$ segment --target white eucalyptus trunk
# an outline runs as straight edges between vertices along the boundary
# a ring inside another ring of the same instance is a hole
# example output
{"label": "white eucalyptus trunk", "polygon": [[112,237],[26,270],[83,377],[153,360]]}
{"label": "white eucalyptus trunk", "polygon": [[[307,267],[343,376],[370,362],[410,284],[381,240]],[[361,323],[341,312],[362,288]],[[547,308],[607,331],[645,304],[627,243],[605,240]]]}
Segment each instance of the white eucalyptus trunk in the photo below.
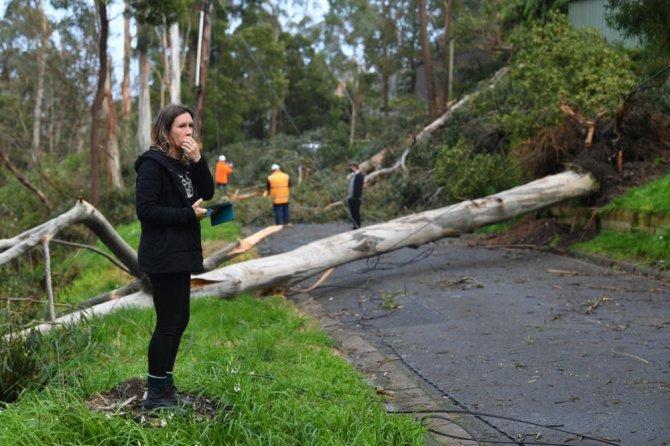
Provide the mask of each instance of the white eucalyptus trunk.
{"label": "white eucalyptus trunk", "polygon": [[181,104],[181,71],[180,40],[179,24],[176,22],[169,25],[170,57],[170,92],[169,90],[171,104]]}
{"label": "white eucalyptus trunk", "polygon": [[37,73],[35,97],[35,101],[33,111],[32,151],[31,153],[33,162],[37,165],[40,155],[40,138],[41,128],[42,106],[44,91],[44,82],[46,63],[46,54],[48,39],[46,19],[44,11],[44,4],[43,0],[37,0],[37,8],[40,21],[40,45],[37,51]]}
{"label": "white eucalyptus trunk", "polygon": [[199,280],[213,282],[208,285],[192,290],[192,296],[206,295],[228,297],[247,291],[297,283],[333,267],[406,247],[414,247],[446,237],[470,232],[482,226],[506,220],[512,217],[552,205],[564,200],[589,194],[597,188],[597,183],[591,174],[568,171],[555,175],[546,177],[485,198],[466,201],[442,208],[414,214],[354,231],[349,231],[307,244],[292,251],[236,264],[195,276]]}
{"label": "white eucalyptus trunk", "polygon": [[141,153],[149,149],[151,142],[151,110],[149,85],[150,69],[150,62],[146,49],[142,50],[140,49],[138,53],[139,71],[138,102],[138,125],[137,132],[138,152]]}
{"label": "white eucalyptus trunk", "polygon": [[121,169],[121,163],[118,136],[118,125],[114,100],[111,86],[112,70],[111,59],[108,63],[108,73],[105,82],[105,92],[102,109],[102,118],[106,125],[105,164],[109,186],[118,190],[123,188]]}
{"label": "white eucalyptus trunk", "polygon": [[46,238],[51,239],[62,230],[79,223],[83,224],[96,234],[100,239],[136,278],[142,276],[138,263],[137,254],[118,234],[104,216],[93,206],[84,200],[80,200],[68,211],[46,222],[9,239],[0,239],[0,266],[24,253],[39,244]]}

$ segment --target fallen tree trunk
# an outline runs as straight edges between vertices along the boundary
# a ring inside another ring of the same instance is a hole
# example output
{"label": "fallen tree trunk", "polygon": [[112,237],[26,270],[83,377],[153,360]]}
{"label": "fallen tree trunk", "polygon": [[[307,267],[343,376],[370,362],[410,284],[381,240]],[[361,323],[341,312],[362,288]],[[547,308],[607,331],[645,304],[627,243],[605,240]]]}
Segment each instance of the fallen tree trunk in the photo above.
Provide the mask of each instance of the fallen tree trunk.
{"label": "fallen tree trunk", "polygon": [[377,170],[382,169],[383,162],[386,157],[400,150],[404,147],[403,156],[407,156],[405,152],[411,151],[412,148],[423,143],[437,130],[445,125],[453,115],[457,111],[463,108],[481,93],[494,87],[500,80],[504,78],[509,70],[508,67],[503,67],[494,74],[483,86],[472,93],[465,96],[457,102],[449,107],[447,111],[438,118],[425,127],[416,135],[408,139],[403,146],[396,148],[385,148],[378,152],[366,161],[360,163],[359,167],[366,176],[366,183],[368,182],[367,177]]}
{"label": "fallen tree trunk", "polygon": [[198,296],[205,295],[227,297],[251,290],[294,284],[335,266],[410,246],[417,246],[442,238],[472,231],[481,226],[505,220],[517,215],[545,207],[567,199],[588,194],[597,189],[597,183],[591,174],[569,171],[543,178],[507,191],[480,199],[462,202],[447,207],[415,214],[313,242],[289,252],[236,264],[194,277],[205,285],[192,291],[192,295]]}
{"label": "fallen tree trunk", "polygon": [[10,239],[0,240],[0,265],[8,262],[40,243],[46,238],[52,238],[60,231],[74,224],[80,223],[86,226],[97,235],[100,239],[128,269],[131,274],[136,277],[142,277],[142,273],[139,269],[137,254],[118,234],[107,220],[94,206],[83,200],[79,200],[69,211],[21,234]]}
{"label": "fallen tree trunk", "polygon": [[[307,244],[289,252],[235,264],[193,277],[191,297],[215,296],[220,297],[231,297],[243,292],[295,284],[331,268],[354,261],[393,251],[405,247],[414,247],[446,237],[471,232],[481,226],[498,222],[572,198],[587,195],[597,189],[597,182],[591,174],[566,171],[484,198],[462,202],[446,207],[414,214],[383,223],[336,235]],[[150,296],[141,291],[94,307],[72,313],[56,320],[55,325],[75,322],[81,318],[97,314],[105,314],[120,308],[152,305]],[[55,324],[42,324],[37,328],[40,332],[49,330]],[[22,335],[30,331],[25,331],[6,336]]]}
{"label": "fallen tree trunk", "polygon": [[[230,243],[213,253],[203,260],[203,267],[205,271],[211,271],[225,261],[230,260],[248,251],[265,238],[277,232],[284,227],[275,225],[267,227],[239,241]],[[145,288],[149,291],[149,283],[143,284],[141,279],[136,279],[125,285],[87,300],[76,306],[79,309],[89,308],[100,304],[106,302],[118,299],[130,294],[140,291]]]}

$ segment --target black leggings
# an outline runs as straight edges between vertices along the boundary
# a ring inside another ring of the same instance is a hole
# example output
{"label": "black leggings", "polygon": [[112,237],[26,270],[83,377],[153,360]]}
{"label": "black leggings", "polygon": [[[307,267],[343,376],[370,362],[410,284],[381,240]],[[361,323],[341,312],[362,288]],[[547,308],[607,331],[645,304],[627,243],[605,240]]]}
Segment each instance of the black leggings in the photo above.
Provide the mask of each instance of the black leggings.
{"label": "black leggings", "polygon": [[154,307],[157,315],[156,326],[149,344],[148,353],[148,364],[149,374],[158,377],[166,376],[166,372],[172,372],[182,335],[188,325],[190,313],[189,307],[190,301],[190,272],[180,273],[150,274],[149,276],[153,289],[153,295]]}

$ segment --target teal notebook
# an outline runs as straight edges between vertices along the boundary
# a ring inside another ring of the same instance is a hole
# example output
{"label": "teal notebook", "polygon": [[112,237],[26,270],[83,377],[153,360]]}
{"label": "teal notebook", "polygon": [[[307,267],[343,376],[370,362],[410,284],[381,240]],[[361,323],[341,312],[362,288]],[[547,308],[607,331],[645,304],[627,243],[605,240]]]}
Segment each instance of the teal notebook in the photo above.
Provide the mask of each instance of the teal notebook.
{"label": "teal notebook", "polygon": [[207,207],[207,214],[210,218],[211,225],[214,226],[226,222],[234,220],[234,212],[232,203],[228,202],[223,202]]}

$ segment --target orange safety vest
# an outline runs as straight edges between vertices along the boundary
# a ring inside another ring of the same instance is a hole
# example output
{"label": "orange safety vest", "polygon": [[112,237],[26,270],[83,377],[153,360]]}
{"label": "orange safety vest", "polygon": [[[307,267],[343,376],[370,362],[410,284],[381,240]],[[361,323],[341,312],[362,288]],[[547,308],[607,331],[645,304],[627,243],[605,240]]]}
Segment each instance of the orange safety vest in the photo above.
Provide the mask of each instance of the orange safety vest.
{"label": "orange safety vest", "polygon": [[215,174],[215,180],[217,184],[227,184],[228,182],[229,175],[233,172],[233,168],[227,162],[223,161],[218,161],[216,165]]}
{"label": "orange safety vest", "polygon": [[289,196],[290,192],[289,181],[289,175],[281,171],[277,170],[267,178],[270,185],[270,194],[273,204],[285,204],[289,203]]}

